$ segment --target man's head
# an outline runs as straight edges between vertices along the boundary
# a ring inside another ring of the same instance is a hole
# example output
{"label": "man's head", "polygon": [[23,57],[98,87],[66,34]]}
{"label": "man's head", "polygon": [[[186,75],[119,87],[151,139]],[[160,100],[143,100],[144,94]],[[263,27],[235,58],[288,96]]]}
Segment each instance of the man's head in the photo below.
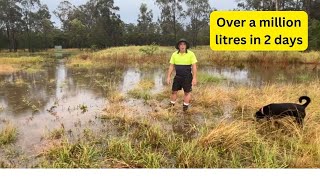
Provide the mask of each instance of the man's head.
{"label": "man's head", "polygon": [[186,44],[185,42],[180,42],[178,47],[181,52],[185,52],[186,50],[187,45]]}
{"label": "man's head", "polygon": [[177,49],[181,52],[186,52],[187,49],[189,49],[189,45],[188,41],[184,39],[180,39],[177,43],[176,45],[176,49]]}

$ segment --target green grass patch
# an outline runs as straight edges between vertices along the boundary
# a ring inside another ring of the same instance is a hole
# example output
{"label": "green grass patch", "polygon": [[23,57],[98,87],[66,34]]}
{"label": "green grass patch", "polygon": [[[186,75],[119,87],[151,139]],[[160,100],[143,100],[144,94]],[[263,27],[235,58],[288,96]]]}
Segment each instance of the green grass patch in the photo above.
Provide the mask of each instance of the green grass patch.
{"label": "green grass patch", "polygon": [[52,140],[56,139],[60,139],[65,136],[65,132],[66,134],[64,127],[60,127],[60,128],[55,129],[49,132],[47,136],[47,139],[51,139]]}
{"label": "green grass patch", "polygon": [[59,145],[51,148],[46,152],[44,153],[45,159],[41,164],[40,167],[43,168],[98,168],[99,166],[98,160],[100,156],[100,149],[99,151],[95,144],[92,144],[88,142],[82,141],[77,142],[72,144],[65,140]]}
{"label": "green grass patch", "polygon": [[18,132],[16,127],[9,123],[7,124],[6,124],[1,128],[0,135],[0,145],[6,145],[12,143],[13,143],[17,140]]}
{"label": "green grass patch", "polygon": [[226,80],[226,78],[220,76],[216,76],[209,73],[203,72],[199,72],[197,75],[197,79],[199,83],[203,84],[214,83],[219,83],[223,81],[224,80]]}
{"label": "green grass patch", "polygon": [[129,91],[128,90],[128,95],[131,97],[138,99],[148,100],[152,98],[151,89],[155,86],[154,81],[150,80],[141,80],[138,85],[133,89]]}

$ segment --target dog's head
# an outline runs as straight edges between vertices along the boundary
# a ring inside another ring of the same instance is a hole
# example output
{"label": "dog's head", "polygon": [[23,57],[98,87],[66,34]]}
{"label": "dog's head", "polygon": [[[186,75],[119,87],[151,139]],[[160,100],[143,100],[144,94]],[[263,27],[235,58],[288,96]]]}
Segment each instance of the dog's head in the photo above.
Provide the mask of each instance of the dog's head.
{"label": "dog's head", "polygon": [[262,119],[266,116],[265,115],[263,112],[263,108],[260,109],[260,110],[255,113],[255,118],[258,120]]}

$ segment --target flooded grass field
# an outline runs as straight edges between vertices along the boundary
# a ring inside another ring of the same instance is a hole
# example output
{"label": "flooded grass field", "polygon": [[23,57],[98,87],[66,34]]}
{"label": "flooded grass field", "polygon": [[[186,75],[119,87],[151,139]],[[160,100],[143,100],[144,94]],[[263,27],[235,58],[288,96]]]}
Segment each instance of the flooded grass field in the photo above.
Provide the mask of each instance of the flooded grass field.
{"label": "flooded grass field", "polygon": [[[171,168],[262,167],[266,168],[289,167],[320,167],[320,137],[318,133],[320,112],[319,75],[320,66],[315,63],[267,63],[242,61],[238,62],[220,62],[199,64],[198,85],[194,88],[190,111],[182,113],[182,95],[180,91],[177,105],[172,108],[168,107],[171,86],[165,84],[167,64],[160,63],[144,65],[125,63],[101,62],[102,58],[96,62],[82,54],[79,63],[74,57],[64,56],[50,56],[50,63],[39,63],[24,66],[18,69],[0,72],[0,167],[85,168]],[[281,126],[275,126],[273,122],[255,122],[252,115],[263,105],[274,102],[298,102],[298,98],[303,95],[308,95],[313,102],[308,106],[304,129],[299,129],[291,119],[276,120]],[[156,55],[148,58],[158,58],[163,56]],[[129,58],[117,54],[117,58]],[[44,55],[42,62],[47,62]],[[96,54],[91,56],[97,58]]]}

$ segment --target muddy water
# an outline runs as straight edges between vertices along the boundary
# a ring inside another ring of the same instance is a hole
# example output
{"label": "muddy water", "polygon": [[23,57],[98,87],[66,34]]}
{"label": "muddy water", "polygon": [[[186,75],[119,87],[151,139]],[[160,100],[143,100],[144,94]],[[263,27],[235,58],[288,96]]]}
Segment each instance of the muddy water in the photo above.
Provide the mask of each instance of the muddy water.
{"label": "muddy water", "polygon": [[[50,130],[58,128],[62,126],[71,133],[81,132],[85,127],[99,128],[100,124],[99,117],[102,110],[107,102],[106,95],[108,92],[108,86],[114,86],[121,92],[125,94],[132,89],[143,79],[150,79],[154,81],[155,85],[153,93],[161,92],[165,86],[166,69],[156,67],[152,69],[143,70],[131,67],[127,68],[110,68],[76,69],[67,67],[63,59],[60,59],[53,67],[44,67],[43,71],[33,73],[19,72],[3,75],[0,74],[0,129],[8,120],[18,126],[19,134],[18,142],[16,144],[26,152],[33,152],[42,139]],[[312,65],[282,65],[262,66],[258,64],[242,64],[234,66],[213,66],[199,67],[199,70],[214,75],[225,77],[227,79],[222,83],[226,86],[235,86],[240,85],[259,86],[266,83],[299,83],[317,78],[320,74],[318,66]]]}

